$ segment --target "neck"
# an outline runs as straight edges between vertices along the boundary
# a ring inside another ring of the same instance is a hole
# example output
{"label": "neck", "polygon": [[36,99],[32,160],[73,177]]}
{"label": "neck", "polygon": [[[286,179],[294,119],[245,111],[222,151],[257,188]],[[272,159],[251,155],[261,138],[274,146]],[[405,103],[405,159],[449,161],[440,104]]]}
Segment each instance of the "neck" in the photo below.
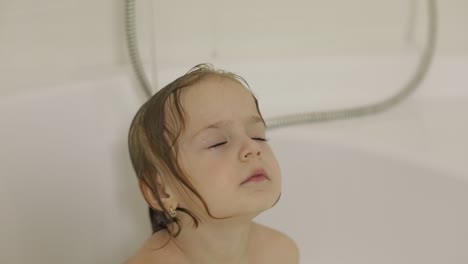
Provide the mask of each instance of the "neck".
{"label": "neck", "polygon": [[175,244],[186,258],[192,263],[199,263],[208,264],[217,263],[229,264],[233,263],[238,264],[248,263],[249,243],[251,235],[252,217],[239,217],[220,220],[212,219],[203,221],[197,228],[193,228],[192,223],[184,215],[181,219],[181,223],[182,229],[179,235],[173,240]]}

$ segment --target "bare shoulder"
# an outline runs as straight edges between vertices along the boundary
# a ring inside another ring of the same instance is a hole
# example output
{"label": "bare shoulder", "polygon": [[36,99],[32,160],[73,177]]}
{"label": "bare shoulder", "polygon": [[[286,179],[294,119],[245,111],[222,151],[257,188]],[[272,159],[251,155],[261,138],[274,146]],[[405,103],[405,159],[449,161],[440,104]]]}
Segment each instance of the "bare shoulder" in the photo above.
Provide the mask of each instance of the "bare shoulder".
{"label": "bare shoulder", "polygon": [[137,257],[138,256],[133,256],[131,257],[121,264],[141,264],[145,262],[143,262],[138,260]]}
{"label": "bare shoulder", "polygon": [[153,258],[145,248],[147,241],[145,241],[145,243],[142,247],[123,263],[124,264],[150,264]]}
{"label": "bare shoulder", "polygon": [[156,264],[160,263],[169,264],[182,263],[179,256],[172,250],[167,240],[164,240],[163,236],[157,235],[153,235],[146,240],[138,251],[124,262],[121,264]]}
{"label": "bare shoulder", "polygon": [[146,256],[140,252],[138,252],[126,260],[121,264],[145,264],[150,263]]}
{"label": "bare shoulder", "polygon": [[294,240],[287,235],[279,231],[267,226],[254,222],[253,227],[252,246],[256,248],[263,244],[262,256],[256,256],[261,257],[261,261],[267,263],[283,263],[294,264],[299,263],[299,250]]}

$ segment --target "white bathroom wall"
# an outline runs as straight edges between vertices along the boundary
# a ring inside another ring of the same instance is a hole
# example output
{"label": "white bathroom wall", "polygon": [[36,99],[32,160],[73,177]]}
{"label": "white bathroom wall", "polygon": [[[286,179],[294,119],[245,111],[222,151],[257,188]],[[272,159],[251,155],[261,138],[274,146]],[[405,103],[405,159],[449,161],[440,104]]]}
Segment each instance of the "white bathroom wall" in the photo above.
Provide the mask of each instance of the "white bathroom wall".
{"label": "white bathroom wall", "polygon": [[[242,61],[269,58],[299,57],[311,55],[376,55],[412,53],[421,48],[425,26],[425,0],[374,1],[370,0],[274,1],[259,0],[223,1],[208,0],[194,1],[162,1],[141,0],[136,2],[140,45],[144,61],[149,63],[156,58],[159,70],[174,66],[189,67],[203,61]],[[124,1],[89,1],[52,0],[36,1],[11,1],[1,0],[0,6],[0,95],[5,95],[99,75],[128,64],[124,30]],[[440,20],[438,54],[460,55],[468,53],[468,35],[463,33],[462,26],[468,24],[468,2],[461,0],[438,1]]]}
{"label": "white bathroom wall", "polygon": [[[159,51],[158,57],[165,61],[183,60],[187,58],[205,57],[237,59],[256,59],[268,57],[285,57],[324,54],[330,55],[343,54],[368,54],[397,52],[404,48],[404,35],[408,20],[408,1],[370,1],[366,0],[354,1],[305,1],[297,0],[286,3],[282,1],[255,0],[257,1],[212,1],[192,2],[187,9],[184,2],[178,1],[171,3],[163,1],[158,3],[155,14],[156,28]],[[177,56],[170,54],[171,49],[178,49]],[[167,20],[171,25],[170,30],[164,25]]]}
{"label": "white bathroom wall", "polygon": [[0,68],[1,72],[0,81],[0,95],[15,93],[23,89],[39,89],[50,84],[63,83],[94,72],[98,70],[103,70],[124,63],[125,59],[122,29],[123,13],[121,1],[106,0],[102,1],[72,1],[68,0],[26,1],[2,1],[0,3]]}
{"label": "white bathroom wall", "polygon": [[150,225],[146,213],[146,205],[139,193],[137,182],[131,167],[126,141],[129,123],[141,100],[126,76],[116,76],[112,78],[106,77],[99,80],[87,80],[70,84],[66,87],[52,87],[23,94],[0,97],[0,209],[0,263],[20,264],[27,263],[48,263],[52,264],[73,263],[121,263],[132,254],[150,232]]}

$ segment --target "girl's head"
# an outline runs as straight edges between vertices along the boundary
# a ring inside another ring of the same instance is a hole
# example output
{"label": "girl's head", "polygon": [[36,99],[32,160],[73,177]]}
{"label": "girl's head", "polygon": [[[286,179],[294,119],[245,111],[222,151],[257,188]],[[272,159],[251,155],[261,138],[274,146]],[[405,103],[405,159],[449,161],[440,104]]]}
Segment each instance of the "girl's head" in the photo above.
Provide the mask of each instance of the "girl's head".
{"label": "girl's head", "polygon": [[[248,85],[243,78],[232,73],[213,69],[211,65],[200,64],[153,95],[137,112],[130,127],[128,140],[130,157],[143,195],[150,207],[150,213],[154,232],[167,227],[171,221],[179,225],[177,233],[169,230],[175,237],[180,231],[180,218],[187,215],[192,218],[196,227],[200,222],[223,221],[219,219],[251,219],[261,212],[273,206],[279,198],[281,190],[281,174],[279,165],[266,139],[266,127],[255,96],[247,89]],[[254,170],[260,168],[266,172],[268,179],[260,182],[244,182]],[[178,214],[173,219],[170,215],[170,209],[178,210]]]}

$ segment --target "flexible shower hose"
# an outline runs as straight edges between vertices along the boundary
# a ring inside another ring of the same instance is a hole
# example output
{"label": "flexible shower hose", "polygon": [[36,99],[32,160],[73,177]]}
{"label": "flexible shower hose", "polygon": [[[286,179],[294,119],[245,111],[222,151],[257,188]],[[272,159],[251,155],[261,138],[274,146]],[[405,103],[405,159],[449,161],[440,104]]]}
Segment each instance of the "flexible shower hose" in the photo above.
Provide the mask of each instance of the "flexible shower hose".
{"label": "flexible shower hose", "polygon": [[[400,91],[394,95],[382,101],[365,105],[364,106],[317,112],[307,112],[274,117],[266,120],[266,124],[268,129],[281,127],[304,123],[332,121],[331,120],[345,119],[378,113],[398,104],[417,88],[426,74],[432,61],[434,54],[437,30],[437,13],[436,0],[427,0],[428,20],[428,31],[426,43],[423,51],[416,71],[412,77]],[[141,86],[149,98],[152,94],[152,90],[143,68],[139,55],[136,35],[135,18],[135,0],[126,0],[126,37],[128,50],[135,73]]]}

